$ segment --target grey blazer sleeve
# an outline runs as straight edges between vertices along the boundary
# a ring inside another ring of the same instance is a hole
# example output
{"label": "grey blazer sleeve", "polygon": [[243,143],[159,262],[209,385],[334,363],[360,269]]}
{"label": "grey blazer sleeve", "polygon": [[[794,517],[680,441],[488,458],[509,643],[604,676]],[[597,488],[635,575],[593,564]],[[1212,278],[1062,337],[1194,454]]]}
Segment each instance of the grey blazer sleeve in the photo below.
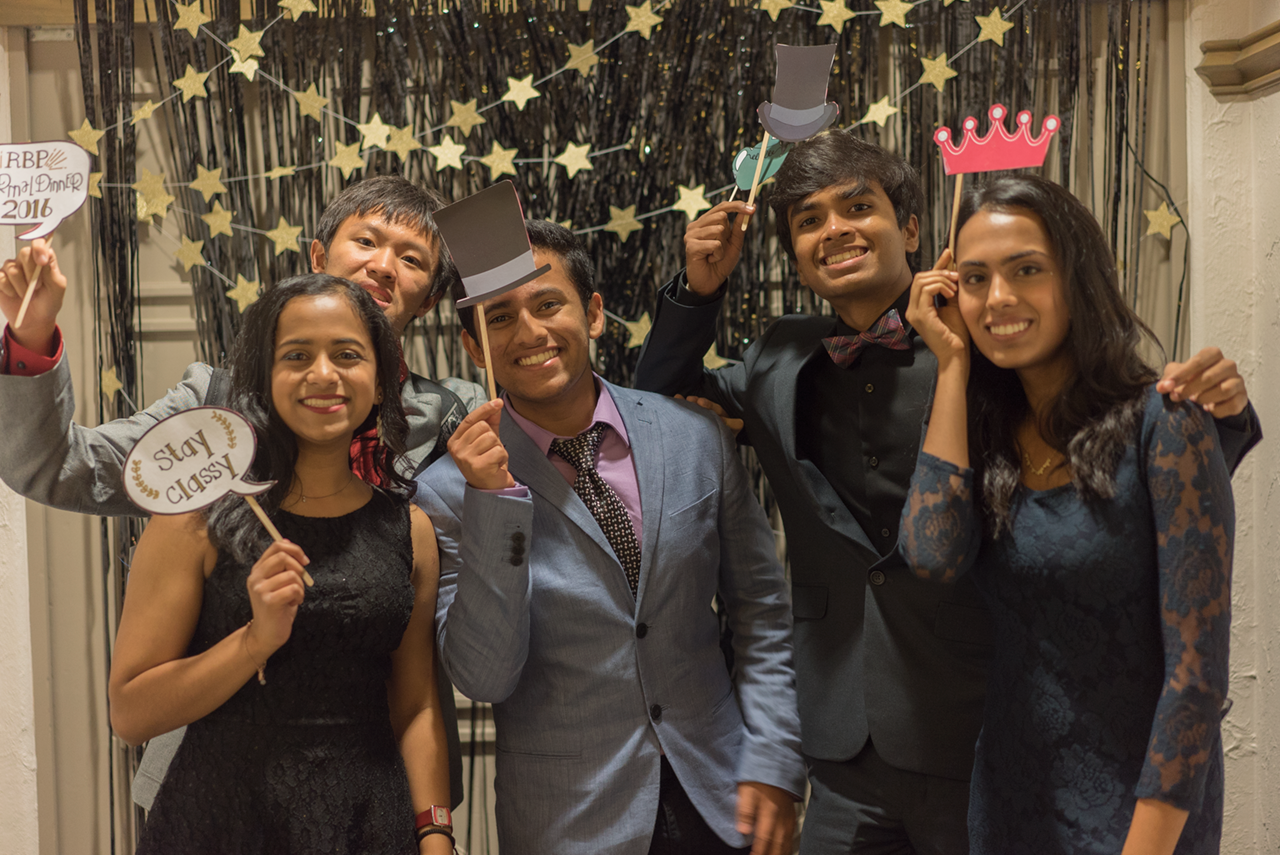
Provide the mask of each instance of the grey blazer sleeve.
{"label": "grey blazer sleeve", "polygon": [[75,399],[65,355],[53,369],[33,378],[0,374],[0,477],[12,490],[38,503],[73,512],[109,516],[141,516],[145,514],[126,498],[121,473],[124,459],[145,431],[167,416],[203,404],[212,368],[198,362],[187,367],[183,380],[156,403],[134,415],[90,429],[74,423]]}
{"label": "grey blazer sleeve", "polygon": [[[443,459],[421,479],[415,500],[434,522],[440,553],[440,579],[437,597],[437,642],[445,668],[454,685],[466,696],[480,702],[499,703],[509,697],[519,682],[529,649],[531,585],[528,561],[531,539],[533,512],[532,498],[495,495],[466,487],[451,460]],[[449,469],[448,483],[442,486],[436,476]]]}

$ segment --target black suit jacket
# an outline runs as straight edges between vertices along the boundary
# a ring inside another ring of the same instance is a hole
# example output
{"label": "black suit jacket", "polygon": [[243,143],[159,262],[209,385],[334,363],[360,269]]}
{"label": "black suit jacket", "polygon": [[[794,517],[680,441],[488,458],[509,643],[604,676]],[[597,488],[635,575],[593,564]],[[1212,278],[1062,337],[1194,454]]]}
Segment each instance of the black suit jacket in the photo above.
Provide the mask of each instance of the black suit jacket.
{"label": "black suit jacket", "polygon": [[[833,317],[787,316],[774,323],[748,350],[741,364],[714,371],[704,370],[701,359],[713,341],[720,302],[700,307],[683,306],[669,299],[673,282],[664,289],[635,375],[638,388],[670,394],[697,394],[716,400],[728,413],[745,421],[745,438],[754,446],[780,507],[785,524],[793,588],[794,650],[803,751],[812,758],[840,761],[856,756],[870,737],[883,758],[897,768],[968,781],[981,720],[990,642],[989,616],[970,580],[946,584],[918,580],[896,552],[881,557],[827,479],[811,462],[796,457],[797,378],[810,358],[827,358],[820,340],[834,331]],[[895,396],[895,406],[883,416],[896,429],[919,433],[927,413],[937,361],[917,337],[911,354],[914,360],[926,360],[930,387]]]}

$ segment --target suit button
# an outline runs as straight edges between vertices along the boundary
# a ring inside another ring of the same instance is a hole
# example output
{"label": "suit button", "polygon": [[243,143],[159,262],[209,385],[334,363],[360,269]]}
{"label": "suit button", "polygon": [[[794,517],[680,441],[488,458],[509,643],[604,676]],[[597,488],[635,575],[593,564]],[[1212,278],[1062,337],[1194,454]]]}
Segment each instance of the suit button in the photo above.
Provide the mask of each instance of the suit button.
{"label": "suit button", "polygon": [[656,723],[660,723],[662,716],[662,710],[661,706],[657,704],[653,704],[650,709],[650,713],[652,720]]}
{"label": "suit button", "polygon": [[865,387],[865,392],[870,393],[874,392],[874,384],[868,383]]}
{"label": "suit button", "polygon": [[518,545],[523,545],[525,541],[525,536],[523,532],[517,531],[512,536],[512,543]]}
{"label": "suit button", "polygon": [[873,456],[869,459],[869,463],[872,468],[878,467],[878,457]]}
{"label": "suit button", "polygon": [[523,562],[523,556],[514,554],[509,558],[509,563],[513,566],[520,566]]}
{"label": "suit button", "polygon": [[646,623],[641,623],[637,625],[635,633],[637,638],[642,639],[646,637],[648,631],[648,627]]}
{"label": "suit button", "polygon": [[882,528],[881,533],[882,537],[888,537],[891,535],[891,531],[887,528]]}
{"label": "suit button", "polygon": [[879,570],[873,570],[870,575],[870,580],[873,585],[883,585],[886,578],[884,573]]}

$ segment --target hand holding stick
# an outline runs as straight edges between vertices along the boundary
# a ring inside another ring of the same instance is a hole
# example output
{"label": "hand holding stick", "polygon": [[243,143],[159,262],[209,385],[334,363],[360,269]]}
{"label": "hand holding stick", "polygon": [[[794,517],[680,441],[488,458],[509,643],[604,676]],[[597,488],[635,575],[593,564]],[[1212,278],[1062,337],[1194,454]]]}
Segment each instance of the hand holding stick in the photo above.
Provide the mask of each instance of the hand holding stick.
{"label": "hand holding stick", "polygon": [[[769,132],[765,131],[763,137],[747,204],[750,206],[754,205],[755,200],[770,140]],[[741,230],[745,232],[751,220],[751,215],[748,214],[742,218]]]}
{"label": "hand holding stick", "polygon": [[[245,494],[244,498],[259,519],[267,530],[274,542],[278,543],[284,540],[282,535],[253,496]],[[305,569],[302,572],[304,582],[309,586],[314,586],[314,580]]]}
{"label": "hand holding stick", "polygon": [[[40,278],[47,264],[40,264],[35,267],[33,275],[28,277],[28,285],[13,326],[15,330],[21,328],[32,298],[40,282]],[[51,234],[46,243],[51,246],[52,236]]]}

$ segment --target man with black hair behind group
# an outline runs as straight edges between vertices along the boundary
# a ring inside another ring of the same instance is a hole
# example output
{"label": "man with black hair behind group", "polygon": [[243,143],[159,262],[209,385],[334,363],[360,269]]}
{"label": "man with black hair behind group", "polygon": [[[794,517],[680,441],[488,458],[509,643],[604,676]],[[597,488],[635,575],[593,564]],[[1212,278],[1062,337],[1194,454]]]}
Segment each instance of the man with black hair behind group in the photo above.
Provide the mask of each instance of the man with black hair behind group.
{"label": "man with black hair behind group", "polygon": [[[923,199],[915,171],[901,158],[842,129],[821,134],[794,147],[779,171],[770,197],[780,243],[795,266],[801,283],[832,306],[836,316],[794,315],[778,319],[745,352],[742,363],[714,371],[703,369],[702,356],[713,343],[724,286],[738,260],[744,240],[737,218],[755,212],[743,202],[723,202],[690,224],[685,236],[686,270],[664,287],[635,376],[638,389],[708,397],[746,425],[740,439],[754,446],[781,510],[787,535],[793,596],[795,665],[802,740],[812,791],[802,834],[801,853],[910,853],[956,855],[969,851],[966,824],[969,782],[981,719],[991,638],[990,617],[968,576],[951,585],[923,581],[910,571],[896,549],[899,522],[931,398],[937,360],[904,318],[920,236]],[[1186,363],[1167,366],[1161,391],[1197,401],[1217,418],[1228,463],[1236,463],[1260,436],[1236,366],[1208,348]]]}
{"label": "man with black hair behind group", "polygon": [[[91,429],[74,424],[74,393],[57,318],[68,284],[46,242],[37,241],[0,267],[0,309],[8,319],[15,319],[36,264],[48,264],[20,330],[6,325],[0,347],[0,480],[28,499],[63,510],[108,516],[142,515],[125,495],[121,469],[125,457],[145,431],[167,416],[199,405],[224,404],[228,386],[226,372],[202,363],[189,365],[181,383],[145,410]],[[448,288],[451,267],[443,263],[433,213],[444,205],[437,194],[398,176],[377,176],[350,185],[323,211],[310,252],[311,269],[348,279],[365,288],[383,308],[397,334],[403,334],[411,322],[429,312]],[[486,399],[481,387],[452,377],[434,381],[412,373],[401,363],[401,395],[409,424],[404,474],[411,477],[444,453],[446,440],[468,411]],[[176,732],[150,741],[134,785],[134,800],[149,808],[181,736]],[[453,807],[461,800],[461,763],[451,687],[445,682],[439,687],[449,741]],[[363,449],[377,438],[368,435],[353,442],[353,469],[363,477],[372,472]]]}

